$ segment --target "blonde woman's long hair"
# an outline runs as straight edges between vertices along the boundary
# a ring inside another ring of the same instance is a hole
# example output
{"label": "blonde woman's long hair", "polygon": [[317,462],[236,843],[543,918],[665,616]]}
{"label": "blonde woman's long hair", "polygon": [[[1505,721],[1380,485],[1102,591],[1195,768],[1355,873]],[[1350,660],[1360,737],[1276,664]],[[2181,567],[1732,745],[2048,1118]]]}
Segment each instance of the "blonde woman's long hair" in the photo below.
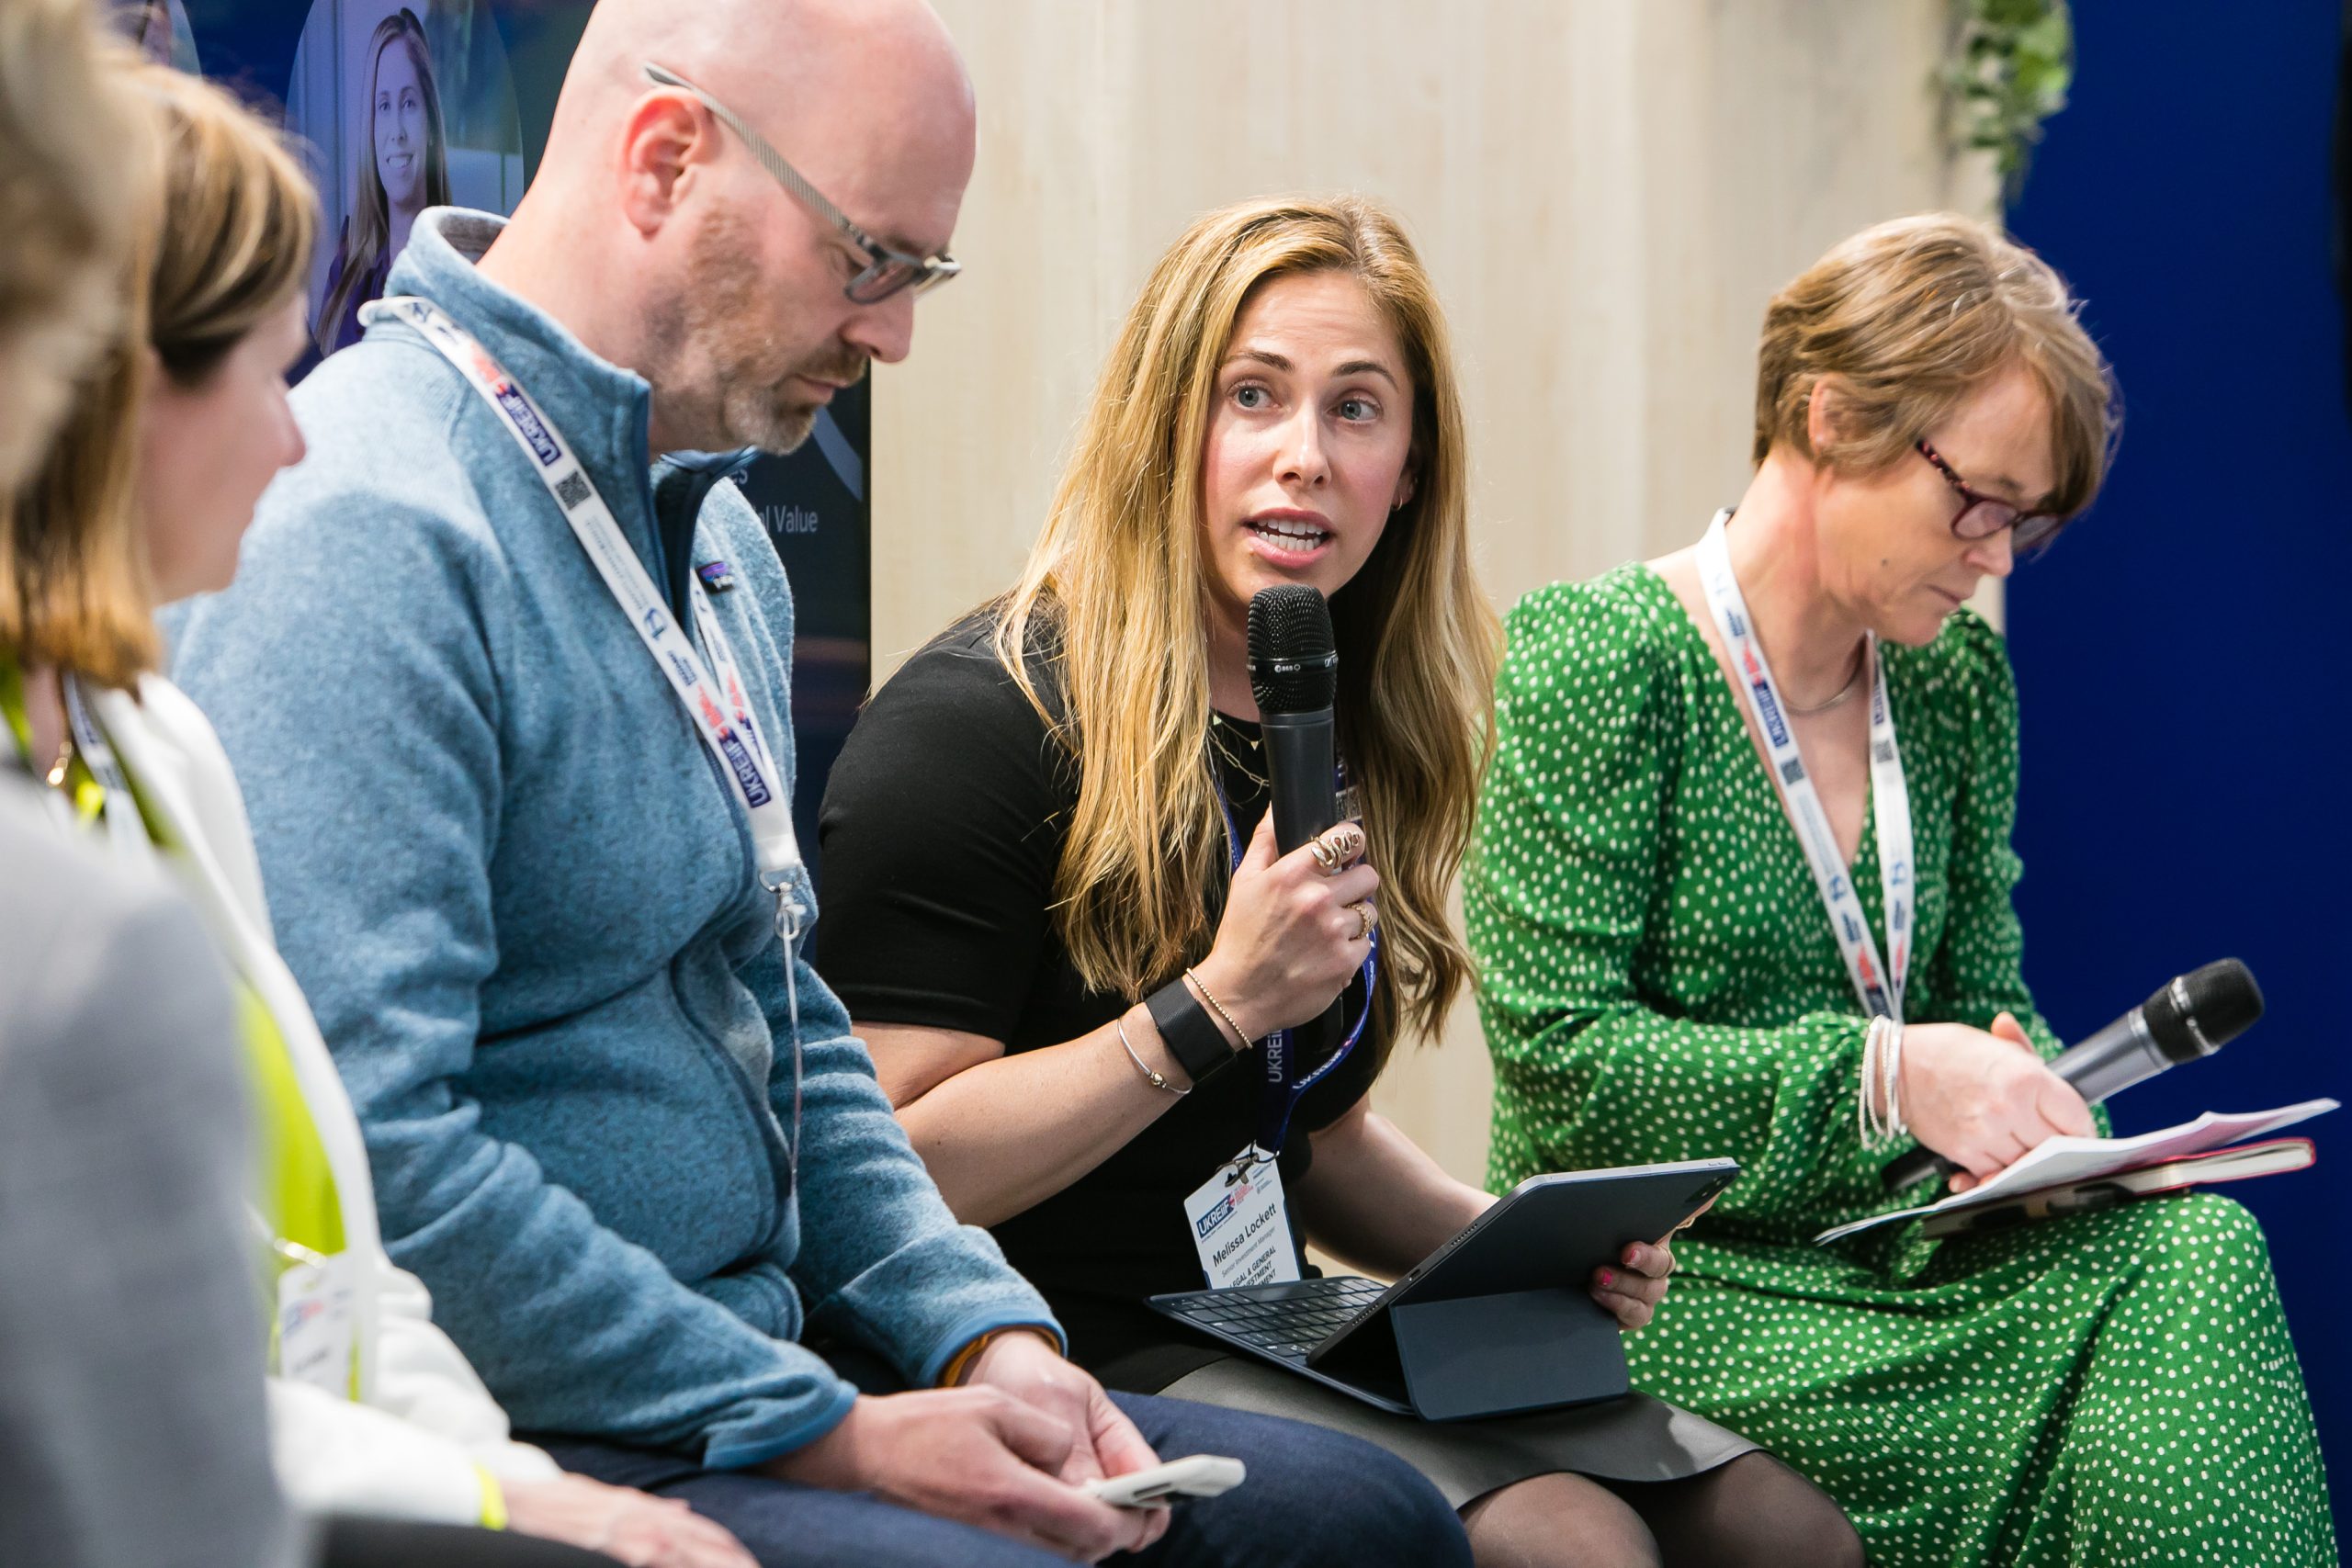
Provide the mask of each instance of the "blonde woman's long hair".
{"label": "blonde woman's long hair", "polygon": [[[1340,661],[1337,728],[1380,874],[1383,947],[1374,1024],[1383,1055],[1400,1034],[1431,1035],[1469,973],[1468,955],[1447,919],[1446,899],[1468,842],[1484,761],[1491,749],[1498,623],[1472,572],[1468,543],[1464,430],[1446,328],[1427,275],[1396,219],[1370,200],[1347,198],[1246,202],[1200,218],[1157,265],[1114,345],[1021,582],[993,606],[995,653],[1080,766],[1079,795],[1057,876],[1056,929],[1089,988],[1137,997],[1204,952],[1214,933],[1206,897],[1224,883],[1229,854],[1208,757],[1207,593],[1200,471],[1219,366],[1251,292],[1273,278],[1336,271],[1358,280],[1396,333],[1413,378],[1412,492],[1356,577],[1329,601]],[[1053,671],[1051,699],[1032,676],[1030,659]]]}

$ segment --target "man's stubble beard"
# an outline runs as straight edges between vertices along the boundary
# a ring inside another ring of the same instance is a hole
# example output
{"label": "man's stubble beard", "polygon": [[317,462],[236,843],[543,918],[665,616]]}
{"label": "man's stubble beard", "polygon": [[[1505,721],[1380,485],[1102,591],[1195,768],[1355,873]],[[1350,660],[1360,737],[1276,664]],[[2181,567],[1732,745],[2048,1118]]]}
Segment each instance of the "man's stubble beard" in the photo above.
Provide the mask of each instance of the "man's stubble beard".
{"label": "man's stubble beard", "polygon": [[774,287],[764,285],[741,224],[729,217],[718,216],[707,222],[694,240],[685,287],[671,318],[676,357],[695,369],[697,411],[719,434],[715,450],[750,446],[774,455],[790,452],[807,441],[822,404],[786,389],[795,373],[828,382],[852,382],[865,372],[867,355],[835,340],[828,351],[796,357],[782,333],[757,324],[773,319]]}

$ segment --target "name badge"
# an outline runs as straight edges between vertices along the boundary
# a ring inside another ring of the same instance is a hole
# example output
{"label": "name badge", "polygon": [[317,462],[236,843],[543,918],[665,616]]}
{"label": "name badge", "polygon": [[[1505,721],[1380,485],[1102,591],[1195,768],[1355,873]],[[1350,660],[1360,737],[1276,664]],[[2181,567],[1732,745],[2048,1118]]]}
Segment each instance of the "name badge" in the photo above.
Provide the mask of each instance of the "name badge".
{"label": "name badge", "polygon": [[1297,1280],[1300,1277],[1278,1164],[1253,1146],[1245,1149],[1183,1201],[1186,1220],[1210,1289]]}
{"label": "name badge", "polygon": [[320,1388],[344,1400],[352,1397],[355,1337],[354,1292],[343,1256],[288,1265],[278,1276],[277,1286],[278,1339],[277,1370],[280,1376]]}

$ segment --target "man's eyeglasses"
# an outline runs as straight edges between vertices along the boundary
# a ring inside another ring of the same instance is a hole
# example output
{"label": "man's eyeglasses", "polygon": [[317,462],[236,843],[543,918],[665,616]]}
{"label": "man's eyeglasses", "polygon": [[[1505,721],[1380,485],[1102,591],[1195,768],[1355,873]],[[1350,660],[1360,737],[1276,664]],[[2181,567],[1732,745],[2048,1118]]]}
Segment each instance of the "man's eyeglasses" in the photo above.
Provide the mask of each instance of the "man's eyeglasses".
{"label": "man's eyeglasses", "polygon": [[690,93],[742,141],[756,161],[793,195],[834,227],[867,264],[843,288],[848,299],[862,305],[876,303],[910,288],[919,293],[959,274],[960,265],[944,252],[926,257],[901,251],[876,240],[821,195],[743,119],[707,92],[663,67],[648,62],[642,69],[651,82]]}
{"label": "man's eyeglasses", "polygon": [[2007,529],[2012,530],[2011,547],[2018,556],[2034,553],[2047,547],[2067,525],[2069,518],[2059,513],[2029,510],[1973,489],[1925,439],[1915,443],[1915,449],[1934,467],[1962,500],[1962,507],[1950,525],[1954,536],[1970,541],[1986,539]]}

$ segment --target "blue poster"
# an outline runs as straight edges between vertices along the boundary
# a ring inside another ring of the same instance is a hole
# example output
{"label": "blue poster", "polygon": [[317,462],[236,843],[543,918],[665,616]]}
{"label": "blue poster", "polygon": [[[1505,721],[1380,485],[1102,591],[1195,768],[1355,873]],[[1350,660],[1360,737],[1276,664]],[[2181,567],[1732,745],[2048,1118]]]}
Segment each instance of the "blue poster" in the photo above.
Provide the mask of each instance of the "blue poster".
{"label": "blue poster", "polygon": [[[312,346],[297,375],[358,338],[358,308],[378,297],[420,210],[445,203],[511,214],[536,168],[564,73],[591,9],[585,0],[108,0],[118,27],[148,58],[214,78],[284,124],[311,164],[324,218],[308,288]],[[799,748],[795,816],[802,845],[814,858],[817,803],[870,680],[869,385],[861,381],[820,412],[811,439],[789,457],[761,458],[744,482],[793,581],[797,615],[792,707]]]}

